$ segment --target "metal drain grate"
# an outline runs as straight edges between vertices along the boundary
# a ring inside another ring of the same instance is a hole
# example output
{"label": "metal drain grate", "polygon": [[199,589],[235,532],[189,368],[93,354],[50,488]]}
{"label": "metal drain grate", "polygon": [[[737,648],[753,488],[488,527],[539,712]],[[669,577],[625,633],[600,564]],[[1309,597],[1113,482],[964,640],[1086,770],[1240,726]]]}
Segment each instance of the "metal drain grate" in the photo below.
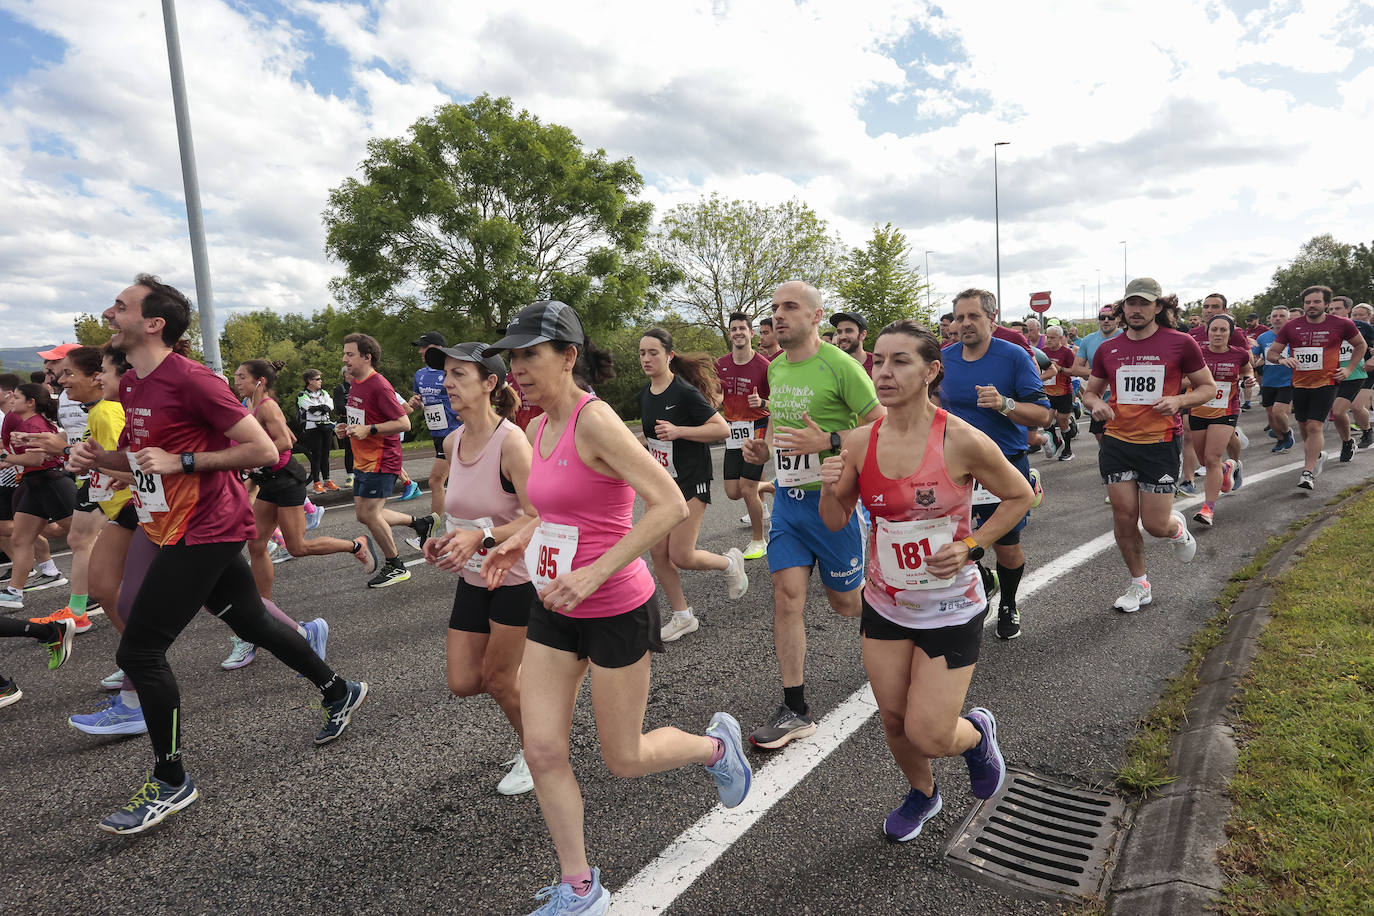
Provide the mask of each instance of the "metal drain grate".
{"label": "metal drain grate", "polygon": [[1009,769],[1001,792],[976,804],[945,851],[950,869],[1023,898],[1051,900],[1099,898],[1106,890],[1114,851],[1129,826],[1129,812],[1124,801],[1116,796],[1047,779],[1026,771]]}

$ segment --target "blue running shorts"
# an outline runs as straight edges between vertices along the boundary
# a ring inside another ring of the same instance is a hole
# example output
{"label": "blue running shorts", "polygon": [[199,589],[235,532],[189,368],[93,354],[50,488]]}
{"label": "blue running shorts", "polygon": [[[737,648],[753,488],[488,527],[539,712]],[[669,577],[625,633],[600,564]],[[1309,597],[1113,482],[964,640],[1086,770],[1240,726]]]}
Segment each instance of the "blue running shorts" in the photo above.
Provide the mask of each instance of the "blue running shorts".
{"label": "blue running shorts", "polygon": [[768,548],[770,574],[786,568],[819,566],[822,584],[832,591],[843,593],[860,587],[864,578],[864,531],[858,506],[842,530],[832,532],[823,523],[819,514],[820,490],[809,491],[799,488],[778,489],[774,499]]}

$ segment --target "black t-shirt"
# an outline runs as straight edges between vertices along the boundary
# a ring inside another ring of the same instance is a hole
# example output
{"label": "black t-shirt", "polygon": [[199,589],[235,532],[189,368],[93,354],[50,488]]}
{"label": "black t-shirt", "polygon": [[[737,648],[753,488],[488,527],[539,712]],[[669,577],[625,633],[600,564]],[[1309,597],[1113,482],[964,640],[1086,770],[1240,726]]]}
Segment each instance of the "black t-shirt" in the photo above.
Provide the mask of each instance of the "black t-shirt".
{"label": "black t-shirt", "polygon": [[660,419],[678,426],[693,427],[704,425],[717,413],[697,388],[676,374],[663,393],[653,394],[650,385],[646,385],[639,394],[643,433],[649,441],[650,450],[660,457],[660,463],[670,459],[677,479],[687,481],[712,480],[712,467],[709,444],[680,439],[656,445],[655,425]]}

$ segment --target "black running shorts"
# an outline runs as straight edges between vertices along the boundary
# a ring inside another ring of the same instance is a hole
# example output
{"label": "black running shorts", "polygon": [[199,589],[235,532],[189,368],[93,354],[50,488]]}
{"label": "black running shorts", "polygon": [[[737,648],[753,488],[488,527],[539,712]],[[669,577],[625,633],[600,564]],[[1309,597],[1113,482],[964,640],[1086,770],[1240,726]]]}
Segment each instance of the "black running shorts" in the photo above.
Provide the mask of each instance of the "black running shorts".
{"label": "black running shorts", "polygon": [[663,652],[660,617],[656,597],[651,596],[647,602],[636,609],[615,616],[592,618],[575,618],[549,610],[537,599],[530,609],[527,640],[575,655],[578,659],[586,658],[599,667],[611,669],[627,667],[639,661],[648,652]]}
{"label": "black running shorts", "polygon": [[960,625],[923,629],[908,628],[893,622],[880,615],[867,601],[863,599],[860,629],[862,638],[885,641],[910,640],[932,660],[944,656],[947,667],[952,670],[973,665],[978,661],[985,620],[989,609],[986,605],[976,617]]}
{"label": "black running shorts", "polygon": [[1105,434],[1099,449],[1099,471],[1105,484],[1135,481],[1141,491],[1156,493],[1172,493],[1178,485],[1181,472],[1182,440],[1179,436],[1167,442],[1140,444],[1126,442]]}
{"label": "black running shorts", "polygon": [[1266,408],[1271,407],[1276,403],[1291,404],[1293,397],[1293,388],[1289,386],[1278,387],[1268,386],[1261,386],[1260,390],[1262,406]]}
{"label": "black running shorts", "polygon": [[455,630],[480,633],[491,633],[491,622],[513,627],[527,627],[531,608],[539,600],[535,587],[529,582],[499,587],[493,590],[472,585],[460,577],[457,587],[448,628]]}
{"label": "black running shorts", "polygon": [[1316,421],[1323,424],[1332,410],[1337,394],[1337,386],[1329,385],[1316,388],[1294,388],[1292,404],[1293,415],[1298,422]]}

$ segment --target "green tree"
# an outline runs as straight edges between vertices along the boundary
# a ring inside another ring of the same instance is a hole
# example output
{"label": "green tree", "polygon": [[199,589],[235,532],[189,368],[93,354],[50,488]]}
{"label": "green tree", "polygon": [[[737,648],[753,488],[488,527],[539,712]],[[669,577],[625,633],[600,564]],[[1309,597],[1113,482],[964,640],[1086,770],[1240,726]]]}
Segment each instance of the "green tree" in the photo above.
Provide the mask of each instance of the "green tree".
{"label": "green tree", "polygon": [[578,308],[589,328],[608,327],[641,310],[650,292],[650,272],[641,254],[652,211],[651,204],[634,199],[644,184],[631,159],[609,160],[603,150],[586,151],[568,128],[543,122],[526,111],[514,112],[510,99],[482,95],[466,105],[446,104],[413,125],[406,137],[371,139],[359,179],[350,177],[332,191],[324,215],[326,250],[347,272],[331,284],[338,298],[350,308],[376,307],[389,316],[466,328],[486,340],[520,308],[539,298],[559,298]]}
{"label": "green tree", "polygon": [[102,347],[113,334],[113,330],[107,326],[99,316],[83,312],[78,315],[74,322],[74,331],[77,342],[84,346]]}
{"label": "green tree", "polygon": [[1314,285],[1330,286],[1336,294],[1351,296],[1357,302],[1374,302],[1374,249],[1362,243],[1353,245],[1337,241],[1329,233],[1314,237],[1302,245],[1296,259],[1274,271],[1270,286],[1250,303],[1250,309],[1266,316],[1276,305],[1299,310],[1301,289]]}
{"label": "green tree", "polygon": [[882,227],[874,226],[873,235],[864,247],[851,249],[838,270],[835,285],[838,294],[849,308],[863,315],[868,322],[871,332],[867,340],[870,349],[878,331],[888,323],[901,318],[915,318],[928,326],[934,326],[934,317],[921,298],[927,287],[923,282],[919,271],[907,262],[912,248],[901,230],[889,223]]}
{"label": "green tree", "polygon": [[654,244],[661,266],[658,272],[668,290],[664,300],[681,308],[687,319],[716,329],[728,343],[728,316],[737,310],[755,318],[771,305],[774,289],[785,281],[800,279],[820,287],[827,282],[840,259],[842,248],[828,232],[827,225],[809,206],[795,200],[768,207],[751,201],[727,200],[715,194],[691,204],[680,205],[665,214]]}

